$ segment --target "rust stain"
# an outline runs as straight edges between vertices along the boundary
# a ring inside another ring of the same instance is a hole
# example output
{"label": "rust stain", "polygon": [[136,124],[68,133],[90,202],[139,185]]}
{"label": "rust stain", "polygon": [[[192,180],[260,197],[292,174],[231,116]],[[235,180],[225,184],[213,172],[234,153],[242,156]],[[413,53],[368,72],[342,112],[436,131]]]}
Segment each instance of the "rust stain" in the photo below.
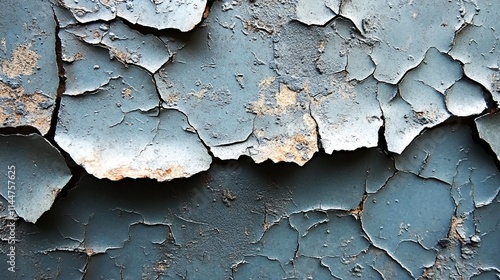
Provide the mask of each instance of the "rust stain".
{"label": "rust stain", "polygon": [[165,98],[164,103],[165,101],[166,105],[171,106],[175,106],[177,103],[179,99],[178,95],[172,94],[170,95],[169,95]]}
{"label": "rust stain", "polygon": [[274,77],[270,77],[261,81],[259,85],[261,92],[258,99],[252,106],[252,110],[255,114],[260,115],[276,115],[276,116],[285,114],[288,110],[292,110],[299,106],[297,99],[298,93],[289,89],[286,85],[282,84],[279,91],[275,93],[274,98],[276,102],[276,106],[272,106],[272,105],[266,102],[266,91],[270,86],[274,80]]}
{"label": "rust stain", "polygon": [[296,134],[289,138],[281,137],[272,139],[264,146],[259,147],[259,153],[263,157],[255,159],[257,163],[263,162],[264,160],[269,159],[276,163],[279,162],[292,162],[296,163],[300,166],[302,166],[311,159],[314,153],[318,150],[317,145],[317,138],[315,133],[310,135]]}
{"label": "rust stain", "polygon": [[154,270],[159,273],[165,273],[167,270],[168,266],[166,264],[162,263],[157,263],[154,269]]}
{"label": "rust stain", "polygon": [[74,56],[73,58],[75,61],[82,60],[83,58],[83,54],[79,52],[77,52]]}
{"label": "rust stain", "polygon": [[208,90],[204,88],[205,89],[201,89],[201,90],[196,92],[192,92],[191,94],[196,97],[198,101],[201,101],[205,96],[205,95],[208,91]]}
{"label": "rust stain", "polygon": [[124,97],[128,97],[128,98],[132,97],[132,89],[130,88],[124,88],[122,91],[122,96]]}
{"label": "rust stain", "polygon": [[38,62],[39,56],[35,51],[31,50],[31,43],[24,45],[20,45],[15,48],[13,52],[10,60],[4,60],[2,63],[2,72],[8,76],[9,78],[13,78],[20,75],[32,75],[35,68]]}
{"label": "rust stain", "polygon": [[154,178],[161,181],[170,180],[176,178],[184,177],[184,170],[183,166],[179,165],[174,165],[164,170],[156,170],[158,171],[152,173],[156,174]]}
{"label": "rust stain", "polygon": [[297,104],[297,92],[290,90],[286,85],[282,85],[280,86],[280,90],[276,95],[276,99],[278,107],[279,108],[285,108],[289,107],[294,106]]}
{"label": "rust stain", "polygon": [[100,0],[101,3],[106,6],[114,6],[116,3],[116,1],[114,0]]}
{"label": "rust stain", "polygon": [[85,254],[90,257],[91,256],[95,254],[94,250],[91,248],[85,248],[84,251]]}
{"label": "rust stain", "polygon": [[465,241],[460,234],[458,229],[463,226],[463,221],[461,218],[454,216],[450,224],[450,229],[448,234],[448,238],[452,240],[456,240],[462,242],[462,243],[466,243],[466,239]]}
{"label": "rust stain", "polygon": [[177,178],[185,177],[184,167],[180,165],[174,165],[170,166],[165,169],[152,169],[148,168],[140,169],[132,168],[128,166],[122,166],[107,170],[102,171],[102,166],[93,165],[92,168],[89,168],[89,162],[84,162],[85,168],[95,169],[95,174],[99,177],[103,178],[107,178],[113,181],[117,181],[121,180],[125,178],[148,178],[155,179],[159,181],[166,181],[171,180]]}
{"label": "rust stain", "polygon": [[110,53],[112,57],[114,57],[121,62],[125,64],[127,64],[130,60],[130,56],[132,56],[128,53],[120,51],[114,49],[110,49]]}
{"label": "rust stain", "polygon": [[318,51],[319,53],[323,53],[326,47],[326,43],[328,43],[324,40],[320,40],[319,42]]}
{"label": "rust stain", "polygon": [[19,87],[14,89],[0,81],[0,97],[3,101],[0,108],[0,125],[7,125],[11,127],[26,125],[33,126],[39,129],[42,134],[47,133],[50,127],[50,123],[52,112],[51,110],[45,109],[40,106],[41,104],[50,102],[49,98],[39,93],[25,94],[25,91],[23,87]]}

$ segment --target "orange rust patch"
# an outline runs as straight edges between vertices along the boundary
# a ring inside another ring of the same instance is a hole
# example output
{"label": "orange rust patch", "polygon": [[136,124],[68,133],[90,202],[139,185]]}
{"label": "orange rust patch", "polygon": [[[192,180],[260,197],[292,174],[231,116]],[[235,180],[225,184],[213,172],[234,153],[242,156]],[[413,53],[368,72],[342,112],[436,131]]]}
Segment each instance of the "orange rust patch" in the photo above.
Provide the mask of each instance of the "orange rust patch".
{"label": "orange rust patch", "polygon": [[83,58],[83,54],[79,52],[77,52],[74,56],[74,60],[82,60]]}
{"label": "orange rust patch", "polygon": [[198,99],[198,101],[201,101],[205,95],[208,91],[207,89],[200,89],[202,90],[195,92],[190,93]]}
{"label": "orange rust patch", "polygon": [[[165,169],[155,169],[153,170],[145,168],[146,169],[137,169],[131,168],[127,166],[123,166],[103,171],[105,172],[97,172],[98,177],[105,178],[115,181],[121,180],[125,178],[149,178],[156,179],[159,181],[165,181],[183,177],[185,176],[184,172],[184,168],[180,165],[173,165]],[[84,166],[89,167],[85,163]]]}
{"label": "orange rust patch", "polygon": [[315,134],[307,135],[299,134],[299,133],[287,138],[283,137],[272,139],[264,146],[259,146],[259,155],[256,159],[257,164],[264,161],[264,160],[269,159],[275,162],[294,162],[301,166],[311,159],[314,153],[318,150],[317,143],[317,138]]}
{"label": "orange rust patch", "polygon": [[90,257],[91,256],[95,254],[94,250],[91,248],[85,248],[84,251],[86,255]]}
{"label": "orange rust patch", "polygon": [[130,60],[130,55],[131,54],[127,53],[113,49],[110,49],[110,54],[111,52],[112,57],[114,57],[121,62],[125,64]]}
{"label": "orange rust patch", "polygon": [[280,86],[280,90],[276,95],[276,99],[278,107],[283,109],[289,107],[295,106],[297,103],[297,92],[290,90],[286,85],[282,85]]}
{"label": "orange rust patch", "polygon": [[462,219],[455,216],[453,216],[452,219],[450,226],[450,229],[448,234],[448,238],[452,240],[456,240],[461,242],[464,243],[466,242],[459,233],[459,232],[458,228],[462,227],[463,223],[463,221]]}
{"label": "orange rust patch", "polygon": [[[36,127],[43,134],[47,133],[50,127],[50,122],[53,111],[40,108],[40,104],[49,100],[49,98],[39,93],[34,93],[28,96],[26,95],[23,87],[13,89],[2,82],[0,82],[0,96],[4,101],[0,109],[0,124],[11,118],[9,122],[9,126],[18,126],[27,125]],[[18,106],[24,106],[25,114],[21,115],[15,111]]]}
{"label": "orange rust patch", "polygon": [[2,63],[2,72],[8,76],[9,78],[13,78],[20,75],[29,75],[33,74],[33,72],[38,62],[39,56],[35,51],[31,50],[31,43],[26,45],[20,45],[15,48],[13,52],[10,60],[4,60]]}
{"label": "orange rust patch", "polygon": [[125,97],[131,97],[132,95],[132,89],[130,88],[126,88],[122,90],[122,95]]}
{"label": "orange rust patch", "polygon": [[169,106],[173,106],[178,102],[179,98],[177,95],[173,94],[172,95],[168,95],[165,99],[165,103]]}

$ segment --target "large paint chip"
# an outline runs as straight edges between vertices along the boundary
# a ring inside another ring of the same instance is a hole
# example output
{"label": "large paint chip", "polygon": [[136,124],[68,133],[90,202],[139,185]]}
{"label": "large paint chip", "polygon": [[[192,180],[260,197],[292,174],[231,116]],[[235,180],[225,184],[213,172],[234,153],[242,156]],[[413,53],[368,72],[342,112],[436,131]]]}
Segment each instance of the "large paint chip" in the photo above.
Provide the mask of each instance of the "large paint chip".
{"label": "large paint chip", "polygon": [[48,211],[51,207],[58,194],[71,178],[71,174],[65,163],[64,159],[57,149],[46,140],[37,134],[31,134],[26,136],[22,135],[0,135],[0,162],[5,169],[2,173],[5,174],[0,178],[0,182],[4,187],[0,189],[0,194],[14,207],[9,210],[15,210],[18,216],[29,222],[34,223],[41,217],[44,212]]}
{"label": "large paint chip", "polygon": [[[136,178],[148,177],[163,181],[181,177],[187,177],[210,168],[211,159],[203,145],[188,123],[186,118],[182,113],[172,110],[166,110],[159,112],[159,116],[152,115],[137,109],[132,111],[122,111],[120,103],[131,97],[127,95],[127,87],[118,81],[113,81],[109,87],[98,91],[95,95],[89,95],[81,97],[63,96],[55,139],[62,149],[68,152],[77,163],[82,165],[88,172],[100,178],[106,178],[117,180],[127,177]],[[130,90],[130,95],[146,95]]]}
{"label": "large paint chip", "polygon": [[497,19],[500,14],[500,5],[488,0],[477,1],[476,13],[471,23],[463,28],[455,37],[450,54],[454,59],[461,61],[464,65],[464,73],[470,78],[479,83],[487,89],[497,103],[500,102],[500,53],[497,49],[500,42],[500,30]]}
{"label": "large paint chip", "polygon": [[75,18],[80,22],[84,23],[101,20],[105,21],[109,21],[118,17],[126,20],[133,24],[137,24],[158,29],[177,29],[184,32],[192,29],[201,21],[206,5],[206,0],[165,1],[128,1],[104,0],[100,1],[90,0],[81,0],[77,1],[71,0],[61,0],[61,4],[72,12]]}
{"label": "large paint chip", "polygon": [[450,88],[446,92],[446,105],[450,113],[456,116],[468,116],[480,114],[482,112],[487,108],[487,104],[485,98],[482,88],[478,85],[464,79],[458,81]]}
{"label": "large paint chip", "polygon": [[365,37],[378,41],[370,55],[376,66],[374,76],[377,80],[393,84],[399,82],[408,70],[418,65],[429,48],[433,47],[443,52],[449,51],[456,31],[474,14],[475,10],[463,9],[454,1],[442,1],[438,3],[408,1],[403,3],[395,3],[384,1],[375,1],[353,0],[342,4],[341,15],[346,17],[352,21]]}
{"label": "large paint chip", "polygon": [[371,77],[361,82],[349,81],[341,75],[339,77],[340,81],[332,81],[334,88],[332,94],[317,97],[312,104],[312,115],[318,123],[321,143],[326,153],[330,154],[336,150],[355,150],[361,147],[376,147],[378,143],[378,132],[383,123],[381,110],[377,100],[377,81]]}

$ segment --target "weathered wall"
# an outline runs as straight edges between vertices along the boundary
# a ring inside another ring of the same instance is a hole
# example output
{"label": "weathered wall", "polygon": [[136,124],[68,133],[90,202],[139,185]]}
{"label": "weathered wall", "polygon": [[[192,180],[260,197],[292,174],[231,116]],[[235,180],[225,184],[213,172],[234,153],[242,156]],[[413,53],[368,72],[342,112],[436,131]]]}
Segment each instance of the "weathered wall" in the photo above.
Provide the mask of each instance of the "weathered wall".
{"label": "weathered wall", "polygon": [[497,108],[500,100],[499,3],[484,0],[416,1],[307,0],[202,1],[63,0],[18,2],[7,0],[0,17],[0,205],[0,279],[290,279],[403,279],[407,278],[454,279],[498,279],[500,274],[500,195],[500,119]]}

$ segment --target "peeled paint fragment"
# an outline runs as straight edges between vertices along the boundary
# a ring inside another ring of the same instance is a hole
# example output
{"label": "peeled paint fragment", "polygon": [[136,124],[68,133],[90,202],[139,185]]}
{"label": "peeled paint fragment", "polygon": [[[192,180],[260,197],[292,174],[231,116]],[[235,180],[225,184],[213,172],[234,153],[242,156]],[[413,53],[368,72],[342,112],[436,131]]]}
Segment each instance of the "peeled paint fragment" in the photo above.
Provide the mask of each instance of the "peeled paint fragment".
{"label": "peeled paint fragment", "polygon": [[202,141],[209,147],[225,145],[245,141],[253,131],[253,123],[254,115],[245,109],[245,105],[255,101],[259,93],[259,82],[273,74],[267,63],[272,59],[271,39],[265,36],[244,35],[244,25],[239,17],[243,9],[236,5],[230,10],[224,12],[222,7],[223,3],[217,1],[213,6],[204,26],[200,27],[192,33],[171,37],[162,38],[169,45],[178,45],[174,60],[163,67],[154,77],[165,108],[173,108],[181,111],[187,115],[190,123],[197,130]]}
{"label": "peeled paint fragment", "polygon": [[341,15],[351,20],[365,37],[377,41],[370,55],[376,66],[374,77],[380,81],[395,84],[400,81],[407,71],[418,65],[429,48],[433,47],[442,52],[446,52],[450,50],[455,33],[475,12],[474,8],[465,10],[454,1],[426,2],[408,2],[396,3],[380,1],[353,0],[342,4]]}
{"label": "peeled paint fragment", "polygon": [[265,80],[261,82],[261,92],[258,101],[250,106],[249,111],[255,114],[253,134],[257,138],[258,145],[254,147],[250,156],[258,163],[262,162],[269,159],[275,162],[294,162],[301,166],[311,159],[318,148],[316,123],[310,114],[310,98],[308,94],[304,92],[296,92],[290,89],[285,85],[280,85],[278,90],[273,77],[273,81]]}
{"label": "peeled paint fragment", "polygon": [[[209,146],[216,156],[223,158],[237,158],[241,155],[249,156],[259,163],[269,159],[275,162],[293,162],[302,165],[309,160],[318,149],[316,124],[310,113],[310,97],[305,91],[291,89],[277,80],[271,65],[273,55],[272,50],[272,42],[270,36],[243,32],[245,28],[238,12],[247,13],[242,6],[235,5],[224,12],[224,3],[215,3],[205,26],[189,36],[165,39],[181,45],[172,64],[168,64],[155,76],[165,108],[175,108],[185,113],[203,141]],[[240,48],[245,43],[246,48]]]}
{"label": "peeled paint fragment", "polygon": [[[102,86],[106,85],[111,79],[117,78],[124,73],[130,72],[123,64],[111,61],[108,52],[104,49],[88,45],[78,39],[78,37],[65,30],[61,30],[58,35],[61,41],[62,53],[62,59],[64,63],[65,74],[66,80],[65,95],[78,95],[98,90]],[[134,72],[135,70],[130,71]]]}
{"label": "peeled paint fragment", "polygon": [[446,91],[445,96],[446,105],[450,113],[456,116],[468,116],[480,114],[482,112],[488,107],[485,100],[485,96],[481,87],[468,80],[463,79],[458,81],[450,88]]}
{"label": "peeled paint fragment", "polygon": [[491,1],[485,0],[477,1],[476,13],[473,18],[472,23],[464,27],[456,36],[453,43],[453,48],[449,53],[453,58],[460,61],[464,64],[463,68],[465,73],[468,77],[484,86],[491,94],[495,102],[500,103],[500,53],[497,49],[500,42],[500,28],[498,18],[500,11],[500,5]]}
{"label": "peeled paint fragment", "polygon": [[118,17],[126,20],[133,24],[137,24],[158,29],[177,29],[184,32],[192,29],[201,21],[206,5],[206,0],[165,1],[127,1],[105,0],[106,1],[84,0],[75,1],[73,0],[60,0],[61,4],[72,12],[75,17],[79,22],[84,23],[101,20],[105,21],[109,21]]}
{"label": "peeled paint fragment", "polygon": [[120,21],[115,21],[110,24],[104,23],[94,23],[65,29],[65,31],[73,34],[82,40],[89,44],[100,46],[109,50],[109,55],[111,59],[116,59],[125,65],[130,64],[140,66],[152,73],[154,73],[170,59],[170,53],[166,45],[158,38],[152,35],[144,35],[136,31],[131,29],[126,25]]}
{"label": "peeled paint fragment", "polygon": [[448,228],[454,212],[455,206],[450,195],[450,186],[437,180],[429,180],[423,179],[413,174],[398,172],[393,176],[381,190],[374,194],[369,194],[363,205],[363,214],[361,218],[362,227],[373,245],[384,250],[414,277],[421,275],[424,268],[432,266],[436,255],[432,250],[438,245],[438,241],[447,236]]}
{"label": "peeled paint fragment", "polygon": [[326,153],[330,154],[336,150],[354,150],[361,147],[375,147],[378,143],[378,132],[383,123],[381,110],[377,100],[377,81],[371,77],[361,82],[351,81],[350,83],[345,76],[341,75],[338,81],[332,81],[333,87],[333,91],[330,95],[316,97],[311,106],[312,115],[318,124],[321,143]]}
{"label": "peeled paint fragment", "polygon": [[[426,63],[432,63],[433,52],[429,51],[427,58],[429,62],[423,62],[416,68],[408,73],[403,80],[398,86],[398,91],[393,87],[386,84],[379,83],[378,98],[385,120],[385,137],[389,151],[400,154],[424,129],[435,126],[445,121],[451,115],[447,111],[443,95],[437,90],[445,90],[447,84],[451,85],[455,82],[454,78],[449,79],[445,82],[436,84],[436,78],[430,74],[426,74],[427,70]],[[436,58],[442,58],[440,54]],[[460,78],[457,74],[456,79]]]}
{"label": "peeled paint fragment", "polygon": [[315,1],[301,0],[297,0],[296,7],[296,19],[301,22],[307,25],[323,25],[332,19],[338,14],[340,5],[340,0],[321,0]]}
{"label": "peeled paint fragment", "polygon": [[64,95],[62,99],[55,139],[61,148],[70,154],[75,161],[96,177],[117,180],[127,177],[138,178],[147,177],[163,181],[181,177],[188,177],[194,174],[208,169],[211,162],[210,156],[183,114],[174,110],[162,110],[158,112],[146,112],[156,108],[159,102],[151,76],[142,70],[129,66],[130,70],[121,77],[110,81],[106,86],[99,89],[95,93],[77,96],[70,96]]}
{"label": "peeled paint fragment", "polygon": [[500,160],[500,114],[494,114],[489,113],[475,119],[475,121],[480,137],[488,143],[493,151],[497,155],[497,159]]}
{"label": "peeled paint fragment", "polygon": [[31,1],[21,5],[16,1],[2,1],[2,7],[0,14],[0,127],[9,127],[30,126],[36,128],[44,136],[49,130],[59,83],[58,70],[56,62],[55,41],[56,23],[53,18],[53,12],[49,1]]}
{"label": "peeled paint fragment", "polygon": [[408,72],[404,78],[403,83],[412,82],[420,82],[432,88],[441,93],[443,93],[462,77],[463,73],[460,63],[454,60],[448,55],[439,51],[435,48],[430,48],[426,53],[422,62],[414,69]]}
{"label": "peeled paint fragment", "polygon": [[0,135],[0,163],[5,169],[4,176],[0,176],[0,183],[5,187],[0,189],[0,193],[10,204],[15,205],[15,210],[9,209],[28,222],[34,223],[41,217],[44,212],[48,211],[51,207],[58,194],[71,178],[71,174],[65,163],[64,159],[57,149],[42,137],[37,134],[23,135]]}

